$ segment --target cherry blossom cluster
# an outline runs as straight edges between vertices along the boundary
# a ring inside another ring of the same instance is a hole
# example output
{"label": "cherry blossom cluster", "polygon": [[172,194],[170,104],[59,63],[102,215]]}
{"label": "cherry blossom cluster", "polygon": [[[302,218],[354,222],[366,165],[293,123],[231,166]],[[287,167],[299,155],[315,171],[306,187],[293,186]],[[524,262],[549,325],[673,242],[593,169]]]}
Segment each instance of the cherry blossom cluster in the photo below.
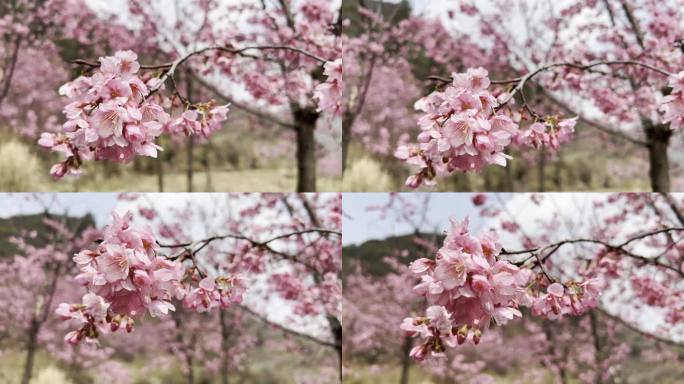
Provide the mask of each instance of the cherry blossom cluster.
{"label": "cherry blossom cluster", "polygon": [[555,117],[551,116],[546,118],[544,122],[535,122],[527,129],[521,132],[516,136],[515,140],[517,144],[537,149],[544,147],[554,150],[558,150],[561,145],[569,143],[572,139],[575,130],[575,126],[578,118],[564,119],[559,120]]}
{"label": "cherry blossom cluster", "polygon": [[79,174],[83,160],[108,160],[116,162],[129,162],[137,156],[157,157],[157,151],[163,149],[154,142],[164,131],[207,136],[220,127],[220,123],[226,119],[227,106],[216,106],[212,103],[194,105],[174,121],[163,108],[164,102],[158,103],[150,96],[162,87],[158,77],[151,77],[145,81],[138,73],[141,67],[137,60],[137,54],[130,50],[116,52],[114,56],[100,57],[98,66],[91,76],[81,76],[61,87],[59,93],[72,101],[64,107],[63,112],[67,119],[59,133],[43,132],[39,140],[39,144],[63,155],[65,159],[52,167],[50,173],[55,177],[60,178],[67,174]]}
{"label": "cherry blossom cluster", "polygon": [[80,273],[75,279],[90,290],[85,296],[83,303],[73,305],[61,304],[58,313],[63,317],[80,320],[83,324],[76,334],[70,332],[68,342],[77,342],[85,337],[87,341],[94,341],[98,333],[103,333],[102,326],[109,326],[113,332],[125,321],[127,330],[132,330],[133,322],[132,318],[148,311],[152,317],[159,317],[176,309],[170,301],[174,298],[183,298],[185,289],[180,285],[184,274],[180,262],[168,260],[156,254],[157,246],[150,230],[138,230],[130,225],[131,213],[121,217],[113,215],[113,223],[104,230],[104,239],[95,250],[84,250],[75,255],[73,259],[79,267]]}
{"label": "cherry blossom cluster", "polygon": [[497,112],[497,98],[489,91],[490,81],[487,70],[481,68],[470,69],[465,73],[452,73],[453,82],[442,91],[436,91],[416,102],[415,108],[425,113],[419,120],[420,132],[417,145],[400,146],[394,156],[407,163],[419,167],[418,173],[409,177],[406,183],[409,187],[415,188],[423,184],[433,186],[435,176],[439,173],[450,173],[456,170],[467,171],[479,171],[489,164],[506,165],[508,157],[503,151],[512,141],[520,128],[509,116]]}
{"label": "cherry blossom cluster", "polygon": [[489,88],[492,83],[485,68],[471,68],[465,73],[453,73],[451,83],[442,91],[436,91],[416,102],[415,108],[424,113],[418,123],[422,131],[418,136],[418,144],[400,145],[395,153],[396,158],[419,168],[418,172],[407,179],[406,185],[412,188],[416,188],[422,185],[434,185],[436,175],[451,173],[457,170],[465,172],[478,172],[487,166],[493,164],[505,166],[510,157],[503,151],[512,143],[522,146],[538,149],[542,146],[557,150],[572,139],[577,119],[561,119],[556,116],[548,116],[541,120],[535,113],[535,122],[526,130],[520,129],[519,122],[501,111],[502,107],[511,101],[511,95],[504,93],[497,99]]}
{"label": "cherry blossom cluster", "polygon": [[535,316],[540,316],[548,318],[550,320],[556,320],[567,314],[576,315],[580,315],[584,313],[588,310],[594,308],[598,305],[598,297],[600,294],[600,286],[597,279],[589,279],[582,282],[566,282],[565,285],[555,282],[549,285],[546,290],[547,293],[540,295],[533,299],[532,312]]}
{"label": "cherry blossom cluster", "polygon": [[114,213],[112,223],[103,231],[104,239],[95,250],[83,250],[73,257],[81,272],[75,279],[89,290],[80,304],[60,304],[56,312],[64,319],[78,320],[79,328],[66,336],[65,341],[75,345],[81,341],[96,342],[99,334],[117,331],[123,324],[128,332],[133,330],[134,318],[148,313],[153,317],[163,317],[176,310],[171,300],[183,300],[185,307],[198,312],[204,312],[216,307],[226,308],[241,300],[245,289],[245,283],[242,277],[236,276],[212,278],[204,277],[196,288],[190,288],[195,269],[185,269],[179,260],[166,258],[158,254],[158,246],[150,229],[139,229],[131,226],[132,213],[120,217]]}
{"label": "cherry blossom cluster", "polygon": [[669,77],[668,85],[672,88],[671,94],[665,97],[660,108],[664,113],[663,120],[664,123],[670,123],[670,128],[676,131],[681,130],[684,126],[684,71],[682,71]]}
{"label": "cherry blossom cluster", "polygon": [[146,83],[137,74],[140,68],[136,54],[131,51],[119,51],[113,56],[103,57],[99,59],[100,64],[91,76],[82,76],[62,86],[59,91],[61,95],[68,97],[71,101],[63,110],[67,120],[63,125],[60,133],[42,133],[39,144],[65,156],[65,160],[53,166],[50,173],[56,177],[62,177],[66,174],[76,174],[83,160],[98,159],[106,159],[119,162],[128,162],[137,155],[156,157],[157,150],[161,149],[154,141],[162,132],[163,126],[169,121],[169,116],[160,105],[146,99],[156,79],[152,79]]}
{"label": "cherry blossom cluster", "polygon": [[342,58],[336,60],[327,62],[324,67],[324,75],[328,77],[325,82],[320,83],[315,89],[314,93],[314,97],[318,102],[318,111],[323,111],[330,114],[334,118],[341,116],[342,110],[343,80],[343,69]]}
{"label": "cherry blossom cluster", "polygon": [[662,308],[666,309],[665,319],[666,323],[673,325],[684,323],[684,291],[671,286],[668,282],[660,281],[652,276],[646,275],[635,275],[630,278],[631,287],[637,297],[649,306]]}
{"label": "cherry blossom cluster", "polygon": [[222,122],[226,120],[229,109],[229,105],[215,106],[211,103],[205,104],[197,104],[194,109],[189,109],[181,114],[178,118],[174,119],[165,127],[168,132],[174,134],[182,134],[186,136],[196,135],[200,135],[204,137],[208,137],[221,128]]}
{"label": "cherry blossom cluster", "polygon": [[209,277],[202,278],[197,287],[189,291],[182,302],[186,308],[200,312],[205,312],[210,311],[214,308],[229,308],[234,304],[242,302],[243,295],[246,290],[246,283],[244,278],[239,275],[234,276],[213,278]]}
{"label": "cherry blossom cluster", "polygon": [[471,235],[468,229],[468,218],[460,222],[453,220],[442,247],[437,251],[435,259],[421,258],[410,264],[410,270],[420,276],[420,282],[412,289],[415,293],[426,298],[429,305],[424,316],[405,318],[400,327],[409,335],[422,337],[423,342],[412,349],[410,356],[416,360],[424,360],[427,356],[442,357],[447,347],[454,347],[467,341],[478,344],[484,332],[492,322],[502,326],[516,317],[522,317],[521,307],[531,307],[533,315],[555,320],[567,314],[580,315],[597,306],[601,288],[598,278],[588,278],[582,281],[569,281],[562,284],[554,281],[543,271],[537,274],[529,267],[519,267],[499,257],[503,249],[495,233],[486,232],[478,236]]}
{"label": "cherry blossom cluster", "polygon": [[438,356],[442,355],[446,346],[452,347],[470,340],[475,344],[479,343],[482,333],[489,325],[492,319],[501,326],[513,318],[522,316],[518,308],[522,304],[529,304],[526,289],[532,274],[529,269],[521,269],[507,261],[496,259],[501,251],[501,247],[495,234],[489,231],[478,237],[470,235],[468,228],[468,218],[462,222],[452,221],[451,228],[435,260],[424,258],[418,259],[411,264],[410,269],[421,277],[421,282],[414,287],[414,292],[425,297],[432,306],[428,308],[424,317],[406,318],[400,327],[411,334],[419,335],[426,340],[411,351],[411,356],[417,360],[422,360],[429,355]]}

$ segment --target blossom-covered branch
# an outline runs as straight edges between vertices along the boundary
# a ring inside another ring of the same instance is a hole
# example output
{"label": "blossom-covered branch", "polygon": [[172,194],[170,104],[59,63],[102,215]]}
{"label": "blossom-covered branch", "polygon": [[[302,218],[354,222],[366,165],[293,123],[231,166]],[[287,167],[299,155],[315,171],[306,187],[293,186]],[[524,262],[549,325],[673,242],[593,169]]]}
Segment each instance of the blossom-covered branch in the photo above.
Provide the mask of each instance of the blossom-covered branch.
{"label": "blossom-covered branch", "polygon": [[135,228],[130,223],[132,216],[129,212],[123,217],[114,216],[114,220],[104,231],[104,239],[95,250],[84,250],[75,255],[73,259],[80,269],[77,281],[88,289],[81,302],[76,304],[61,303],[55,312],[63,319],[75,322],[78,328],[65,336],[65,341],[71,344],[77,344],[83,341],[95,343],[100,335],[124,329],[128,332],[134,331],[135,319],[147,312],[153,317],[164,317],[175,310],[174,300],[182,301],[184,306],[192,311],[203,312],[219,307],[227,308],[241,301],[246,288],[244,278],[238,275],[207,277],[195,268],[185,268],[180,260],[171,260],[158,253],[158,246],[150,230]]}
{"label": "blossom-covered branch", "polygon": [[[437,252],[435,259],[419,258],[411,264],[410,269],[420,277],[420,283],[413,288],[415,293],[426,298],[429,305],[424,316],[405,319],[401,326],[408,334],[421,337],[424,341],[410,352],[413,359],[422,360],[429,356],[443,356],[446,349],[468,341],[478,344],[484,332],[493,324],[502,325],[515,318],[522,316],[521,307],[530,307],[533,315],[555,320],[565,315],[580,315],[598,306],[598,298],[604,288],[604,275],[614,273],[610,264],[614,257],[607,253],[621,254],[642,263],[684,276],[681,266],[660,262],[658,257],[640,256],[627,248],[635,242],[656,236],[684,232],[684,228],[668,227],[634,235],[620,243],[614,245],[599,239],[578,239],[561,241],[544,246],[520,251],[507,251],[502,248],[495,233],[489,232],[476,236],[470,234],[467,219],[462,222],[453,221],[442,246]],[[549,258],[564,244],[595,243],[607,248],[595,270],[590,269],[573,278],[562,281],[552,276],[545,266]],[[656,280],[633,276],[633,288],[657,305],[663,301],[656,298],[656,292],[665,292]],[[505,256],[528,255],[522,261],[512,261]],[[678,322],[674,315],[668,315],[671,321]]]}
{"label": "blossom-covered branch", "polygon": [[[683,85],[684,72],[674,74],[650,64],[634,60],[604,60],[584,64],[573,62],[557,62],[540,66],[526,74],[512,79],[490,80],[487,71],[481,68],[470,69],[465,73],[454,73],[450,79],[431,75],[429,79],[445,83],[447,87],[442,91],[437,91],[416,102],[415,108],[426,113],[418,122],[422,132],[418,137],[418,145],[400,146],[394,156],[407,163],[419,167],[418,172],[407,180],[406,184],[413,189],[423,185],[434,185],[436,176],[459,170],[463,172],[480,171],[490,164],[505,166],[510,157],[503,152],[512,144],[524,147],[558,149],[560,145],[570,141],[578,118],[564,119],[554,115],[543,116],[534,110],[527,100],[524,91],[526,84],[539,74],[563,67],[581,71],[596,72],[595,68],[601,66],[632,66],[641,68],[667,77],[673,93],[666,97],[660,108],[665,112],[664,123],[670,123],[673,130],[684,126],[684,98]],[[522,101],[522,109],[516,113],[509,106],[518,94]],[[509,85],[509,88],[495,96],[495,91],[489,91],[490,85]],[[533,121],[527,130],[522,130],[520,125],[524,119],[526,113]]]}
{"label": "blossom-covered branch", "polygon": [[651,231],[631,237],[623,242],[618,244],[611,244],[603,240],[586,238],[565,240],[546,245],[542,247],[522,250],[512,251],[502,250],[500,255],[513,255],[530,254],[523,260],[513,263],[522,267],[532,260],[534,265],[540,266],[563,246],[569,244],[587,243],[599,245],[604,247],[609,251],[616,252],[644,263],[660,267],[675,272],[684,277],[684,272],[681,268],[660,262],[658,257],[650,257],[639,255],[628,249],[627,246],[636,241],[661,234],[666,234],[672,232],[684,232],[684,228],[672,227]]}
{"label": "blossom-covered branch", "polygon": [[[117,162],[129,162],[137,156],[157,157],[157,151],[163,149],[154,142],[163,132],[209,137],[226,119],[229,105],[217,106],[215,102],[193,103],[179,92],[174,76],[178,67],[194,56],[216,51],[257,59],[264,59],[246,52],[254,50],[269,51],[290,51],[325,65],[328,82],[321,83],[316,91],[321,110],[331,110],[333,115],[339,113],[342,84],[341,73],[341,60],[329,63],[324,59],[296,47],[277,45],[260,45],[241,48],[225,46],[210,46],[192,51],[169,63],[142,66],[138,63],[136,54],[131,51],[119,51],[113,56],[100,58],[99,64],[77,59],[74,63],[87,66],[95,71],[91,76],[82,76],[60,88],[60,93],[72,100],[64,109],[67,120],[61,133],[44,132],[38,144],[63,154],[66,159],[52,167],[50,174],[59,179],[67,174],[77,175],[84,160],[99,160],[104,159]],[[170,79],[174,96],[183,103],[184,111],[179,117],[172,119],[173,100],[160,96],[154,98],[155,94],[162,89]],[[138,75],[140,69],[147,70],[163,70],[158,76]]]}

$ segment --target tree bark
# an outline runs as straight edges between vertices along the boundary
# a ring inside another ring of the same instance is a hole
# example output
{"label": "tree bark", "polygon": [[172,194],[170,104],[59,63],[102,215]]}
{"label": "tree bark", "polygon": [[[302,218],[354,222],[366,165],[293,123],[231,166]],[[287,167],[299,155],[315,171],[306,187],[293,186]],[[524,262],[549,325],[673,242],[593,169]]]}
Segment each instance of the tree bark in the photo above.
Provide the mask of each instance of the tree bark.
{"label": "tree bark", "polygon": [[206,175],[206,183],[205,192],[213,192],[214,190],[212,179],[210,159],[211,153],[211,141],[208,141],[205,147],[203,161],[205,169]]}
{"label": "tree bark", "polygon": [[562,191],[563,187],[562,178],[563,165],[563,161],[562,152],[558,151],[557,154],[557,159],[554,165],[554,184],[557,191]]}
{"label": "tree bark", "polygon": [[545,146],[542,145],[539,153],[538,164],[538,174],[539,192],[545,192],[545,171],[546,155]]}
{"label": "tree bark", "polygon": [[506,174],[505,180],[506,184],[507,192],[514,192],[514,185],[513,170],[513,166],[512,162],[508,162],[508,163],[505,168],[505,176]]}
{"label": "tree bark", "polygon": [[338,356],[338,360],[339,376],[340,384],[342,381],[342,369],[343,365],[342,344],[342,332],[342,326],[340,322],[336,317],[331,315],[327,315],[328,322],[336,345],[336,351]]}
{"label": "tree bark", "polygon": [[670,191],[669,164],[668,149],[670,140],[672,133],[667,125],[657,124],[655,125],[649,122],[643,122],[647,140],[647,146],[649,154],[649,163],[650,167],[649,172],[651,187],[654,192],[666,193]]}
{"label": "tree bark", "polygon": [[194,142],[194,138],[192,135],[188,137],[187,148],[187,192],[193,192],[193,162],[194,154],[193,156]]}
{"label": "tree bark", "polygon": [[342,171],[343,175],[347,166],[348,155],[348,151],[351,140],[351,130],[353,122],[352,116],[346,116],[350,113],[346,113],[342,121]]}
{"label": "tree bark", "polygon": [[229,367],[228,352],[229,348],[230,330],[226,322],[226,312],[222,310],[220,312],[220,316],[222,343],[222,351],[224,355],[222,356],[221,373],[221,384],[229,384]]}
{"label": "tree bark", "polygon": [[38,332],[40,328],[40,322],[36,318],[32,318],[28,334],[26,356],[22,378],[21,384],[29,384],[32,374],[34,364]]}
{"label": "tree bark", "polygon": [[[194,146],[194,137],[192,133],[188,138],[187,149],[187,192],[193,192],[193,164],[194,156],[193,152]],[[189,104],[191,99],[192,101],[193,85],[192,78],[189,71],[186,74],[186,84],[187,100]]]}
{"label": "tree bark", "polygon": [[188,368],[187,377],[187,383],[190,384],[194,384],[194,365],[192,356],[190,354],[186,355],[186,363]]}
{"label": "tree bark", "polygon": [[297,108],[294,112],[294,118],[296,127],[297,143],[297,181],[296,192],[316,192],[316,167],[315,144],[315,137],[314,135],[316,123],[320,115],[313,107],[303,109]]}
{"label": "tree bark", "polygon": [[400,384],[409,384],[409,372],[411,360],[410,356],[410,352],[413,346],[413,339],[410,337],[405,337],[402,349],[402,367],[400,379]]}
{"label": "tree bark", "polygon": [[158,192],[164,192],[164,185],[163,164],[163,159],[161,153],[159,153],[157,158],[156,160],[157,182],[158,188]]}
{"label": "tree bark", "polygon": [[603,384],[602,371],[602,366],[603,362],[602,349],[601,341],[599,333],[599,327],[597,315],[595,311],[590,311],[590,317],[591,327],[594,345],[595,351],[596,377],[596,384]]}

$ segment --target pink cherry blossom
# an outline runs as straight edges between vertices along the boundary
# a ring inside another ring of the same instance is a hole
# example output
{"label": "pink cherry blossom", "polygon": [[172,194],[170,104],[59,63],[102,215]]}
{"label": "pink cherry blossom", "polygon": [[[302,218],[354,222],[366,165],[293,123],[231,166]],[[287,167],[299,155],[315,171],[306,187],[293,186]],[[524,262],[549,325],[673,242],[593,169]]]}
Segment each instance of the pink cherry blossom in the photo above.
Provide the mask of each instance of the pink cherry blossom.
{"label": "pink cherry blossom", "polygon": [[188,290],[183,280],[185,271],[181,263],[174,259],[168,259],[160,255],[158,245],[149,228],[138,228],[131,225],[132,216],[130,212],[121,217],[114,213],[112,223],[103,230],[104,239],[95,250],[83,250],[72,258],[82,272],[75,278],[90,291],[83,299],[83,303],[70,305],[64,303],[59,306],[57,312],[60,317],[77,320],[83,324],[79,330],[67,336],[67,341],[71,343],[94,339],[107,328],[114,332],[124,323],[128,332],[133,330],[134,319],[147,312],[153,317],[164,317],[176,309],[172,301],[181,299],[187,308],[201,312],[208,311],[216,307],[226,308],[241,301],[246,288],[244,279],[238,275],[217,278],[205,277],[199,283],[198,287]]}
{"label": "pink cherry blossom", "polygon": [[470,69],[465,73],[452,73],[453,82],[443,91],[437,91],[416,102],[415,108],[425,113],[419,120],[419,125],[422,131],[418,137],[419,144],[399,147],[395,154],[397,158],[419,168],[418,173],[407,179],[407,185],[414,188],[423,184],[430,185],[438,174],[444,174],[456,171],[479,171],[489,164],[505,166],[509,156],[502,151],[510,144],[518,129],[518,125],[506,115],[496,112],[497,100],[488,89],[490,84],[487,71],[482,68]]}
{"label": "pink cherry blossom", "polygon": [[[138,155],[154,157],[161,148],[154,142],[161,133],[161,127],[170,119],[157,104],[150,100],[145,100],[149,91],[144,81],[137,76],[139,66],[136,54],[130,51],[119,51],[115,55],[101,58],[100,65],[91,76],[82,76],[60,88],[60,93],[72,100],[64,109],[64,113],[67,118],[60,133],[42,133],[39,144],[63,154],[65,159],[50,171],[56,177],[61,177],[67,174],[78,174],[78,170],[84,160],[95,159],[105,159],[117,162],[128,162]],[[147,113],[144,120],[142,111],[157,110],[156,114]]]}
{"label": "pink cherry blossom", "polygon": [[342,110],[343,76],[343,66],[342,59],[337,59],[337,60],[326,62],[325,67],[324,74],[327,78],[325,82],[319,84],[314,91],[314,97],[318,102],[318,111],[323,111],[336,118],[341,116]]}

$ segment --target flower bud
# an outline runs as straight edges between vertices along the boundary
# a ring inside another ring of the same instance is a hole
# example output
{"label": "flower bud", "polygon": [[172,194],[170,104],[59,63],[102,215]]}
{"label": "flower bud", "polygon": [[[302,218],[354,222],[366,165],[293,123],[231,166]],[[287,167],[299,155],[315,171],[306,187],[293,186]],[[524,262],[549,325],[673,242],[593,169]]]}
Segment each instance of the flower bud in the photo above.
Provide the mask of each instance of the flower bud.
{"label": "flower bud", "polygon": [[481,339],[482,333],[480,329],[476,328],[473,332],[473,342],[478,345]]}
{"label": "flower bud", "polygon": [[460,345],[464,343],[466,341],[468,334],[469,329],[467,324],[466,324],[459,328],[456,334],[457,338],[457,343]]}

